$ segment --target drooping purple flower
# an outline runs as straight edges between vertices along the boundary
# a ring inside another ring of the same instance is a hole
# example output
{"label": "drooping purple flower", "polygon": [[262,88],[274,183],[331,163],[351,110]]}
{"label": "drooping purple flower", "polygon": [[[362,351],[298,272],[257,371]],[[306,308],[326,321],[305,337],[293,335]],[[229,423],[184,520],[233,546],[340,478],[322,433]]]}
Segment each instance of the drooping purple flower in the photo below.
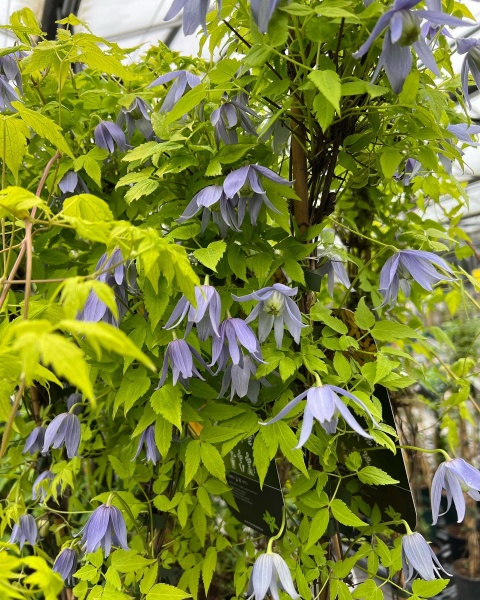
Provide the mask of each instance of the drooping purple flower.
{"label": "drooping purple flower", "polygon": [[192,89],[201,83],[201,79],[196,75],[190,73],[184,70],[180,70],[176,71],[173,71],[157,78],[148,86],[149,88],[168,83],[170,81],[175,80],[165,98],[160,110],[161,113],[166,113],[172,110],[172,109],[185,92],[187,88]]}
{"label": "drooping purple flower", "polygon": [[20,516],[18,523],[14,524],[9,542],[12,544],[18,542],[20,549],[24,547],[25,542],[29,542],[33,546],[36,544],[38,536],[38,530],[34,517],[27,514]]}
{"label": "drooping purple flower", "polygon": [[65,584],[70,587],[73,587],[74,583],[73,575],[77,570],[78,559],[77,552],[71,548],[64,548],[59,554],[56,559],[52,568],[52,571],[58,573],[62,578]]}
{"label": "drooping purple flower", "polygon": [[274,212],[279,213],[278,211],[268,198],[264,188],[261,183],[260,176],[265,177],[275,183],[283,185],[292,185],[292,183],[276,174],[273,170],[256,164],[254,165],[247,165],[231,172],[225,179],[223,186],[223,190],[228,198],[232,198],[238,194],[239,198],[238,205],[238,222],[239,226],[242,224],[247,205],[252,225],[256,225],[257,220],[262,204],[264,204]]}
{"label": "drooping purple flower", "polygon": [[35,500],[39,497],[41,502],[45,502],[44,501],[48,494],[47,490],[44,485],[40,485],[44,481],[50,481],[54,479],[54,474],[50,470],[46,470],[41,473],[35,480],[32,486],[32,499]]}
{"label": "drooping purple flower", "polygon": [[421,27],[422,19],[426,19],[431,24],[455,26],[461,26],[467,24],[460,19],[436,10],[410,10],[422,0],[395,0],[392,8],[387,11],[380,17],[367,40],[353,56],[358,59],[368,51],[377,37],[388,27],[383,43],[382,51],[372,80],[376,78],[383,66],[394,92],[399,94],[402,89],[404,82],[412,67],[412,57],[410,45],[412,46],[420,59],[434,74],[440,75],[431,49],[427,44],[421,34]]}
{"label": "drooping purple flower", "polygon": [[83,398],[82,394],[78,393],[74,393],[69,395],[66,402],[68,411],[76,415],[80,414],[83,410],[82,401],[83,403]]}
{"label": "drooping purple flower", "polygon": [[298,288],[292,288],[276,282],[273,286],[266,287],[245,296],[240,296],[232,295],[233,299],[239,302],[255,300],[259,302],[248,316],[245,322],[250,324],[258,315],[258,331],[259,341],[262,342],[267,338],[273,327],[277,348],[281,348],[283,340],[285,325],[297,344],[300,342],[301,329],[305,327],[302,323],[300,310],[292,298],[298,293]]}
{"label": "drooping purple flower", "polygon": [[398,251],[398,252],[388,259],[382,269],[380,275],[380,292],[384,298],[381,306],[390,305],[395,304],[400,288],[404,292],[405,296],[409,296],[410,292],[410,284],[407,277],[411,276],[421,287],[428,291],[432,291],[432,285],[440,281],[451,281],[452,279],[445,275],[437,271],[434,265],[438,265],[443,270],[453,275],[453,272],[445,261],[433,253],[427,251],[407,250]]}
{"label": "drooping purple flower", "polygon": [[256,560],[253,567],[247,593],[248,597],[247,600],[263,600],[269,592],[274,600],[278,600],[279,596],[278,591],[283,591],[287,593],[292,600],[300,599],[300,595],[296,592],[291,574],[287,564],[280,555],[269,551],[260,555]]}
{"label": "drooping purple flower", "polygon": [[217,226],[222,237],[226,236],[229,229],[239,232],[240,231],[237,213],[235,209],[239,203],[239,199],[237,195],[231,198],[228,197],[223,190],[222,186],[212,185],[204,188],[195,195],[182,214],[177,220],[178,223],[182,223],[194,217],[203,208],[202,219],[201,233],[204,232],[211,218]]}
{"label": "drooping purple flower", "polygon": [[258,28],[261,33],[266,33],[267,31],[270,20],[276,8],[281,0],[250,0],[250,4],[253,17]]}
{"label": "drooping purple flower", "polygon": [[[201,26],[206,36],[207,35],[206,18],[211,0],[174,0],[172,5],[165,16],[163,20],[168,21],[172,19],[183,9],[183,31],[185,35],[191,35]],[[221,9],[221,0],[218,0],[219,10]]]}
{"label": "drooping purple flower", "polygon": [[127,148],[127,141],[124,133],[118,125],[112,122],[106,121],[102,121],[95,127],[94,134],[95,144],[100,148],[107,150],[111,153],[113,153],[116,145],[120,152],[125,152]]}
{"label": "drooping purple flower", "polygon": [[257,367],[252,359],[248,356],[244,355],[238,364],[231,364],[226,367],[222,381],[221,389],[219,394],[219,398],[223,397],[230,387],[230,401],[235,395],[241,398],[248,397],[252,403],[256,404],[262,384],[267,387],[271,387],[269,383],[264,377],[257,380],[253,378],[257,370]]}
{"label": "drooping purple flower", "polygon": [[133,262],[127,263],[124,261],[121,250],[117,249],[109,256],[103,253],[94,270],[101,272],[96,279],[106,284],[114,290],[118,314],[118,320],[107,306],[97,295],[94,290],[91,290],[88,297],[83,310],[78,316],[77,319],[89,322],[97,322],[101,321],[118,327],[118,324],[127,312],[127,292],[136,290],[136,270]]}
{"label": "drooping purple flower", "polygon": [[244,320],[230,317],[224,320],[220,326],[219,331],[219,336],[213,338],[212,349],[212,361],[210,367],[218,363],[220,371],[225,367],[229,357],[234,365],[242,364],[243,356],[239,346],[243,346],[256,361],[263,362],[259,343],[254,333]]}
{"label": "drooping purple flower", "polygon": [[54,418],[48,426],[45,433],[45,438],[42,453],[47,453],[50,447],[57,449],[64,445],[66,449],[68,458],[72,458],[77,455],[78,448],[80,443],[81,435],[81,427],[79,419],[76,415],[68,413],[62,413]]}
{"label": "drooping purple flower", "polygon": [[345,288],[350,288],[350,282],[343,259],[331,251],[319,252],[319,257],[326,256],[326,260],[314,271],[321,276],[327,275],[327,283],[330,296],[333,296],[335,280],[338,280]]}
{"label": "drooping purple flower", "polygon": [[22,453],[29,453],[32,455],[42,450],[44,442],[45,432],[46,427],[40,426],[36,426],[29,435],[27,439]]}
{"label": "drooping purple flower", "polygon": [[461,73],[462,90],[468,107],[471,108],[471,105],[468,86],[468,76],[470,71],[477,87],[480,91],[480,41],[472,38],[460,38],[456,40],[457,44],[457,50],[460,55],[466,54],[462,64]]}
{"label": "drooping purple flower", "polygon": [[212,112],[210,119],[215,131],[215,139],[219,145],[221,139],[226,145],[238,143],[238,137],[235,129],[240,125],[247,134],[258,135],[249,117],[259,118],[256,113],[245,105],[243,98],[237,97],[228,102],[226,102]]}
{"label": "drooping purple flower", "polygon": [[15,81],[15,84],[22,94],[23,93],[22,78],[20,70],[18,64],[17,60],[23,58],[24,53],[17,51],[4,56],[0,57],[0,74],[4,75],[7,80],[11,81]]}
{"label": "drooping purple flower", "polygon": [[144,446],[145,449],[147,462],[151,462],[154,466],[162,458],[156,444],[155,439],[155,425],[150,425],[142,432],[140,438],[136,453],[133,460],[137,458],[141,451]]}
{"label": "drooping purple flower", "polygon": [[106,504],[97,508],[90,517],[81,532],[82,536],[83,547],[87,553],[94,553],[100,546],[103,550],[105,559],[109,556],[112,545],[123,549],[128,550],[127,533],[124,517],[119,509],[113,506]]}
{"label": "drooping purple flower", "polygon": [[121,109],[117,119],[117,123],[121,128],[125,128],[129,139],[137,129],[148,141],[153,137],[153,132],[150,115],[152,109],[151,108],[146,101],[139,97],[136,97],[128,109],[124,107]]}
{"label": "drooping purple flower", "polygon": [[477,147],[480,146],[480,142],[476,142],[471,139],[471,136],[480,134],[480,126],[476,125],[469,125],[466,123],[460,123],[456,124],[452,124],[448,125],[446,129],[453,134],[454,134],[457,140],[465,143],[471,146]]}
{"label": "drooping purple flower", "polygon": [[406,186],[410,185],[412,180],[420,171],[422,167],[421,163],[417,160],[412,158],[408,158],[405,163],[404,168],[402,172],[397,171],[394,175],[394,178],[403,185]]}
{"label": "drooping purple flower", "polygon": [[200,365],[208,370],[208,367],[198,351],[189,344],[184,339],[176,339],[169,343],[166,350],[160,380],[157,389],[163,385],[166,379],[168,372],[168,367],[169,361],[172,372],[173,384],[174,386],[178,381],[186,387],[190,378],[194,376],[204,381],[204,379],[194,364],[193,357],[200,363]]}
{"label": "drooping purple flower", "polygon": [[306,397],[307,401],[303,416],[303,420],[300,438],[296,448],[301,448],[309,438],[313,428],[314,418],[318,421],[327,434],[334,434],[337,428],[339,415],[343,417],[345,421],[358,435],[371,439],[370,435],[364,431],[340,397],[345,396],[360,406],[372,422],[375,427],[379,427],[365,404],[358,398],[346,390],[333,385],[325,384],[310,388],[300,394],[292,400],[271,420],[262,424],[267,426],[282,419]]}
{"label": "drooping purple flower", "polygon": [[[433,40],[439,33],[453,39],[453,37],[447,29],[440,24],[431,22],[427,19],[423,24],[421,28],[421,36],[426,39]],[[443,12],[442,0],[426,0],[427,9],[436,12]]]}
{"label": "drooping purple flower", "polygon": [[440,571],[443,571],[446,575],[451,576],[442,566],[431,548],[424,538],[420,533],[416,532],[402,536],[402,560],[403,570],[405,577],[405,583],[411,580],[416,571],[421,578],[427,581],[433,580],[437,577],[441,578]]}
{"label": "drooping purple flower", "polygon": [[68,171],[62,178],[59,182],[58,186],[62,193],[66,195],[74,194],[89,193],[89,190],[83,178],[78,175],[75,171]]}
{"label": "drooping purple flower", "polygon": [[459,523],[464,520],[466,506],[465,505],[464,491],[476,501],[480,501],[480,471],[478,470],[461,458],[446,461],[440,464],[433,478],[431,488],[432,524],[436,525],[438,519],[442,494],[442,490],[445,489],[448,503],[445,513],[451,508],[452,499],[455,506]]}
{"label": "drooping purple flower", "polygon": [[196,309],[183,295],[175,307],[169,319],[163,328],[170,329],[177,327],[183,319],[187,316],[187,324],[185,335],[188,335],[194,322],[196,324],[199,340],[204,341],[210,337],[219,336],[219,331],[221,308],[221,300],[219,294],[213,286],[207,285],[195,286]]}
{"label": "drooping purple flower", "polygon": [[16,92],[7,79],[2,75],[0,75],[0,112],[3,112],[7,109],[12,112],[16,112],[11,103],[20,100]]}

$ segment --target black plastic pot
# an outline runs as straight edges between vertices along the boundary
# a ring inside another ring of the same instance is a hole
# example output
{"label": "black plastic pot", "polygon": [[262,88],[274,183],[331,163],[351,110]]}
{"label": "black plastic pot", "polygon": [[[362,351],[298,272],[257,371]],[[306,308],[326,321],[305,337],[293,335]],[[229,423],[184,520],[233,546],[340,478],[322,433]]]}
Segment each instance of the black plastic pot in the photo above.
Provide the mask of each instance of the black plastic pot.
{"label": "black plastic pot", "polygon": [[480,597],[480,578],[471,578],[462,573],[458,573],[458,568],[463,571],[460,566],[466,563],[464,560],[460,560],[453,563],[454,580],[456,585],[457,595],[457,599],[462,600],[478,600]]}

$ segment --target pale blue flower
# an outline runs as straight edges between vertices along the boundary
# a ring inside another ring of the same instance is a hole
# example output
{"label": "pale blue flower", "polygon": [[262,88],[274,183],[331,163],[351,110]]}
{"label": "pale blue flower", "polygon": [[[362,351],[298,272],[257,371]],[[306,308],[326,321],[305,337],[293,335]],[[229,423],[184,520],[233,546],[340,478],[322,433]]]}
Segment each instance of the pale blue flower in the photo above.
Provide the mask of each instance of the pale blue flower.
{"label": "pale blue flower", "polygon": [[100,546],[103,550],[105,559],[109,556],[112,545],[127,550],[129,549],[127,541],[127,532],[124,518],[120,510],[114,506],[102,505],[93,512],[81,532],[84,548],[87,553],[94,553]]}
{"label": "pale blue flower", "polygon": [[7,79],[2,75],[0,75],[0,112],[3,112],[7,109],[12,112],[16,112],[11,103],[20,100],[16,92]]}
{"label": "pale blue flower", "polygon": [[168,374],[168,368],[169,362],[172,371],[173,385],[176,385],[177,381],[186,386],[190,378],[194,376],[204,381],[204,379],[194,364],[193,357],[205,368],[208,368],[205,362],[197,350],[194,348],[183,339],[176,339],[169,343],[165,352],[161,376],[157,389],[161,387],[164,383]]}
{"label": "pale blue flower", "polygon": [[89,193],[88,187],[86,185],[83,179],[74,171],[68,171],[61,179],[58,184],[59,189],[61,190],[63,194],[74,194]]}
{"label": "pale blue flower", "polygon": [[[170,8],[164,18],[165,22],[173,19],[183,8],[183,31],[185,35],[191,35],[201,26],[206,36],[207,33],[206,22],[206,18],[211,0],[174,0]],[[218,0],[218,10],[221,11],[221,0]]]}
{"label": "pale blue flower", "polygon": [[139,131],[148,141],[153,137],[153,127],[152,129],[150,114],[152,110],[146,101],[139,97],[136,97],[128,109],[124,107],[121,109],[117,119],[117,123],[121,128],[125,128],[129,139],[134,134],[135,130]]}
{"label": "pale blue flower", "polygon": [[37,452],[41,451],[43,447],[45,434],[45,427],[41,426],[36,426],[29,435],[26,441],[24,446],[23,453],[29,453],[33,455]]}
{"label": "pale blue flower", "polygon": [[318,257],[326,256],[326,260],[314,271],[321,276],[327,275],[327,285],[330,296],[333,296],[335,280],[341,283],[345,288],[350,288],[350,282],[348,274],[345,267],[344,261],[332,251],[327,251],[324,253],[320,252]]}
{"label": "pale blue flower", "polygon": [[275,600],[279,600],[279,591],[284,591],[293,600],[299,599],[300,595],[296,592],[291,574],[287,564],[279,554],[268,552],[260,555],[256,560],[253,567],[247,593],[249,600],[263,600],[268,592]]}
{"label": "pale blue flower", "polygon": [[204,341],[210,337],[219,336],[219,331],[221,308],[221,300],[219,294],[213,286],[207,285],[195,286],[196,309],[183,295],[175,307],[170,317],[164,327],[166,329],[176,328],[187,315],[187,326],[184,335],[188,335],[194,323],[196,324],[199,340]]}
{"label": "pale blue flower", "polygon": [[155,437],[155,425],[149,425],[141,434],[136,453],[133,460],[137,458],[143,448],[145,448],[146,457],[146,461],[155,464],[162,458],[156,444]]}
{"label": "pale blue flower", "polygon": [[400,173],[398,170],[394,175],[394,179],[405,186],[409,186],[412,180],[420,171],[422,167],[421,163],[417,160],[412,158],[408,158],[405,163],[404,170]]}
{"label": "pale blue flower", "polygon": [[52,571],[58,573],[62,578],[65,584],[70,587],[73,587],[74,583],[73,575],[77,570],[78,559],[77,552],[71,548],[64,548],[59,554],[56,559],[52,568]]}
{"label": "pale blue flower", "polygon": [[65,446],[68,458],[72,458],[77,455],[81,437],[81,427],[79,419],[76,415],[68,413],[62,413],[53,419],[46,429],[44,443],[42,453],[47,453],[51,446],[55,449]]}
{"label": "pale blue flower", "polygon": [[388,27],[388,30],[384,38],[382,51],[372,80],[376,79],[383,66],[394,93],[400,93],[403,87],[404,82],[412,67],[412,55],[410,46],[412,46],[420,59],[428,69],[437,75],[440,74],[431,49],[427,44],[421,34],[421,27],[422,19],[426,19],[431,24],[455,26],[461,26],[467,24],[460,19],[436,10],[410,10],[422,0],[395,0],[392,8],[387,11],[380,17],[367,40],[353,56],[359,58],[367,53],[377,37]]}
{"label": "pale blue flower", "polygon": [[437,271],[434,265],[438,266],[448,273],[453,274],[453,272],[444,260],[433,253],[427,251],[407,250],[399,251],[388,259],[382,269],[380,275],[380,292],[384,298],[381,306],[392,305],[396,302],[400,288],[407,297],[410,293],[410,284],[407,277],[410,277],[426,290],[433,291],[432,285],[440,281],[452,281],[447,276]]}
{"label": "pale blue flower", "polygon": [[253,331],[242,319],[230,317],[224,320],[220,326],[219,331],[219,336],[213,339],[212,348],[212,361],[210,367],[218,363],[220,371],[225,367],[229,358],[231,358],[233,365],[241,364],[243,360],[243,354],[240,349],[241,346],[246,349],[255,360],[263,362],[259,343]]}
{"label": "pale blue flower", "polygon": [[50,470],[46,470],[41,473],[35,480],[32,486],[32,499],[35,500],[39,498],[43,503],[48,494],[48,492],[45,486],[40,484],[44,481],[50,481],[54,479],[54,474]]}
{"label": "pale blue flower", "polygon": [[121,128],[117,124],[107,121],[102,121],[95,127],[94,134],[95,144],[100,148],[107,150],[111,153],[113,153],[116,145],[120,152],[125,152],[128,146],[125,135]]}
{"label": "pale blue flower", "polygon": [[18,523],[14,524],[9,542],[11,544],[19,542],[18,543],[21,550],[26,542],[29,542],[33,547],[37,542],[38,534],[38,530],[34,517],[27,514],[20,516]]}
{"label": "pale blue flower", "polygon": [[160,109],[160,112],[166,113],[172,110],[172,109],[184,94],[187,88],[192,89],[201,83],[201,81],[199,77],[184,70],[179,70],[177,71],[173,71],[157,78],[148,87],[150,88],[167,83],[173,80],[176,80],[168,92]]}
{"label": "pale blue flower", "polygon": [[197,193],[190,202],[182,214],[177,220],[178,223],[182,223],[194,217],[199,211],[203,209],[202,218],[201,233],[204,232],[211,218],[217,226],[222,237],[226,236],[229,229],[240,232],[237,214],[235,210],[239,203],[239,198],[237,194],[229,198],[224,191],[221,185],[212,185],[204,188]]}
{"label": "pale blue flower", "polygon": [[250,0],[250,4],[253,17],[261,33],[266,33],[268,28],[269,23],[274,12],[281,0]]}
{"label": "pale blue flower", "polygon": [[240,227],[243,222],[247,206],[250,219],[252,225],[256,225],[258,215],[263,203],[274,212],[278,213],[280,212],[269,200],[265,190],[262,185],[260,177],[264,177],[275,183],[283,185],[292,185],[292,183],[278,175],[272,170],[257,164],[253,164],[244,166],[231,172],[225,179],[223,186],[223,190],[228,198],[239,196],[238,207],[238,217],[237,222]]}
{"label": "pale blue flower", "polygon": [[218,144],[222,140],[226,145],[238,143],[238,137],[235,129],[240,125],[247,134],[254,135],[258,135],[249,117],[250,116],[258,118],[256,113],[245,105],[243,98],[237,97],[228,102],[223,103],[220,107],[214,110],[211,115],[210,120],[215,130],[215,137]]}
{"label": "pale blue flower", "polygon": [[461,73],[462,90],[468,107],[471,108],[471,104],[468,86],[468,76],[470,71],[477,87],[480,91],[480,41],[472,38],[460,38],[456,40],[458,53],[461,55],[466,54],[462,64]]}
{"label": "pale blue flower", "polygon": [[327,434],[334,434],[337,428],[339,415],[343,417],[346,423],[360,436],[371,439],[370,435],[364,431],[340,397],[345,396],[360,406],[365,413],[370,419],[375,427],[380,427],[366,406],[361,400],[349,392],[334,385],[325,384],[312,387],[300,394],[286,405],[274,418],[263,424],[267,426],[282,419],[306,397],[307,401],[303,416],[303,420],[300,438],[296,448],[301,448],[307,441],[313,429],[314,419],[318,421]]}
{"label": "pale blue flower", "polygon": [[436,525],[438,519],[442,494],[442,490],[445,489],[448,503],[446,513],[450,508],[453,500],[457,513],[458,523],[464,520],[466,507],[465,504],[464,491],[476,501],[480,501],[480,472],[461,458],[446,461],[440,464],[433,478],[431,488],[432,524]]}
{"label": "pale blue flower", "polygon": [[402,536],[402,560],[403,570],[405,577],[405,583],[411,580],[416,571],[421,578],[427,581],[433,580],[437,577],[441,578],[441,570],[447,575],[451,576],[442,566],[431,548],[424,538],[420,533],[415,532]]}
{"label": "pale blue flower", "polygon": [[259,301],[257,305],[247,317],[244,323],[250,323],[258,317],[258,333],[259,341],[262,342],[267,338],[273,327],[277,348],[281,348],[283,342],[284,330],[285,325],[297,344],[300,342],[301,329],[305,327],[302,323],[300,310],[292,298],[298,293],[298,288],[292,288],[276,282],[273,286],[266,287],[245,296],[240,296],[232,295],[233,299],[239,302],[242,302],[254,300]]}
{"label": "pale blue flower", "polygon": [[238,364],[229,364],[225,369],[220,392],[218,398],[222,398],[230,387],[230,400],[233,400],[235,395],[241,398],[248,397],[252,403],[256,404],[262,384],[263,386],[270,387],[269,383],[264,377],[258,380],[253,378],[257,372],[257,367],[253,360],[248,356],[243,355]]}
{"label": "pale blue flower", "polygon": [[123,258],[121,251],[117,248],[109,257],[106,253],[101,256],[94,270],[102,272],[95,278],[106,284],[114,290],[118,315],[118,320],[113,314],[107,306],[97,295],[94,290],[90,292],[83,310],[77,317],[78,320],[82,320],[88,322],[97,322],[101,321],[118,327],[120,321],[125,315],[127,311],[127,291],[133,291],[137,288],[135,282],[136,276],[135,266],[132,262],[126,263]]}

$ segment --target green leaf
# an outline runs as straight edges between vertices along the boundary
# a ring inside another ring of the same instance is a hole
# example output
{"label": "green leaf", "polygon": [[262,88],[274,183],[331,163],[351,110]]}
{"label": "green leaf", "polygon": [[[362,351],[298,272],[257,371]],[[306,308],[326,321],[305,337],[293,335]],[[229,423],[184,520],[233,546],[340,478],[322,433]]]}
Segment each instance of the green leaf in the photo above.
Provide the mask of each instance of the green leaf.
{"label": "green leaf", "polygon": [[113,351],[125,357],[130,357],[137,360],[152,371],[156,370],[154,363],[132,342],[124,332],[112,325],[104,323],[96,323],[84,322],[76,320],[63,320],[56,326],[60,329],[85,336],[99,357],[101,353],[100,348],[102,347],[109,351]]}
{"label": "green leaf", "polygon": [[205,99],[207,92],[206,84],[200,84],[189,90],[175,105],[165,118],[165,125],[172,123],[179,119],[191,110],[198,106]]}
{"label": "green leaf", "polygon": [[327,101],[324,95],[320,93],[314,98],[313,103],[313,109],[316,117],[323,131],[325,132],[333,122],[335,114],[335,110],[333,106]]}
{"label": "green leaf", "polygon": [[40,137],[44,138],[50,142],[62,153],[74,158],[74,156],[64,137],[63,137],[61,128],[54,121],[37,111],[34,111],[25,107],[22,102],[13,102],[12,105],[17,110],[20,117],[25,124],[33,129]]}
{"label": "green leaf", "polygon": [[225,252],[227,245],[223,240],[219,240],[211,243],[205,248],[201,248],[194,251],[193,254],[197,260],[205,266],[212,270],[216,272],[216,267]]}
{"label": "green leaf", "polygon": [[341,500],[336,498],[332,501],[330,505],[334,518],[340,523],[344,525],[355,527],[363,527],[368,526],[359,517],[355,515],[347,505]]}
{"label": "green leaf", "polygon": [[146,394],[150,387],[151,383],[150,379],[147,377],[145,368],[130,368],[123,377],[122,381],[115,397],[114,408],[113,407],[114,416],[120,406],[124,404],[124,413],[125,415],[142,396]]}
{"label": "green leaf", "polygon": [[420,83],[420,72],[416,70],[412,70],[407,76],[400,94],[398,100],[400,104],[414,104],[419,91]]}
{"label": "green leaf", "polygon": [[437,595],[444,589],[445,589],[449,582],[449,580],[445,579],[438,579],[431,581],[427,581],[416,579],[412,584],[412,591],[418,596],[424,598],[428,598],[433,597]]}
{"label": "green leaf", "polygon": [[332,329],[338,333],[345,336],[348,332],[348,328],[346,324],[336,317],[333,317],[330,310],[324,307],[318,302],[312,307],[311,314],[311,318],[322,322]]}
{"label": "green leaf", "polygon": [[66,199],[63,204],[63,209],[61,214],[93,222],[100,221],[109,221],[114,219],[113,214],[105,201],[90,194],[81,194],[76,196],[72,196]]}
{"label": "green leaf", "polygon": [[336,352],[334,356],[333,364],[336,371],[342,380],[346,382],[350,380],[352,373],[350,365],[347,358],[340,352]]}
{"label": "green leaf", "polygon": [[150,403],[155,412],[162,415],[167,421],[181,430],[182,426],[181,418],[182,412],[182,395],[179,387],[171,384],[164,384],[161,388],[156,390],[152,395],[150,399]]}
{"label": "green leaf", "polygon": [[217,553],[216,549],[211,546],[206,551],[204,560],[202,566],[202,577],[205,589],[205,593],[208,597],[208,592],[214,572],[216,567],[217,561]]}
{"label": "green leaf", "polygon": [[399,165],[402,160],[403,156],[397,149],[389,147],[383,148],[380,158],[380,162],[383,173],[386,179],[391,179],[397,170]]}
{"label": "green leaf", "polygon": [[309,530],[308,541],[306,546],[306,550],[307,549],[313,546],[324,534],[327,528],[330,518],[330,514],[328,508],[322,508],[316,513],[309,526]]}
{"label": "green leaf", "polygon": [[161,583],[153,586],[149,592],[147,593],[146,600],[183,600],[191,597],[191,595],[178,588],[168,584]]}
{"label": "green leaf", "polygon": [[375,324],[375,316],[366,305],[364,297],[362,297],[359,302],[355,311],[354,316],[355,322],[357,326],[361,329],[366,330],[370,330]]}
{"label": "green leaf", "polygon": [[303,473],[307,478],[309,475],[305,465],[304,455],[301,449],[295,449],[298,443],[297,437],[288,425],[282,421],[269,425],[265,434],[274,436],[287,460]]}
{"label": "green leaf", "polygon": [[214,68],[208,72],[208,77],[212,83],[217,84],[223,83],[229,81],[233,77],[240,67],[241,65],[240,61],[236,59],[228,58],[223,58],[216,63]]}
{"label": "green leaf", "polygon": [[381,469],[373,466],[368,466],[363,468],[358,472],[358,476],[361,482],[364,483],[374,485],[387,485],[396,484],[400,482],[394,479],[387,473]]}
{"label": "green leaf", "polygon": [[155,329],[163,315],[169,303],[169,294],[171,291],[164,277],[161,277],[159,281],[157,291],[155,291],[150,281],[146,278],[144,285],[144,298],[145,306],[148,312],[148,316],[152,326],[152,330]]}
{"label": "green leaf", "polygon": [[392,342],[398,339],[413,338],[419,338],[424,337],[420,332],[413,329],[406,325],[391,321],[379,321],[371,331],[371,334],[376,340]]}
{"label": "green leaf", "polygon": [[218,450],[212,445],[208,443],[202,442],[200,446],[200,454],[201,460],[211,475],[224,482],[226,482],[225,475],[225,464]]}
{"label": "green leaf", "polygon": [[329,70],[324,70],[322,71],[313,71],[309,73],[308,77],[315,85],[329,103],[334,107],[338,114],[340,114],[340,100],[342,92],[341,80],[339,76],[335,71]]}
{"label": "green leaf", "polygon": [[252,67],[259,67],[265,65],[269,58],[271,53],[271,48],[263,44],[254,44],[250,49],[244,59],[245,64]]}
{"label": "green leaf", "polygon": [[197,473],[200,465],[200,450],[201,442],[198,440],[191,440],[188,444],[186,449],[185,458],[185,487],[192,480]]}
{"label": "green leaf", "polygon": [[0,115],[0,156],[12,173],[16,182],[18,179],[18,173],[22,163],[27,147],[27,139],[29,135],[29,129],[24,123],[17,118],[10,116]]}
{"label": "green leaf", "polygon": [[288,259],[284,261],[284,269],[287,274],[292,280],[300,283],[305,286],[305,278],[303,270],[298,262],[292,259]]}
{"label": "green leaf", "polygon": [[139,182],[131,187],[126,193],[124,198],[128,205],[134,201],[139,199],[144,196],[150,195],[152,193],[158,188],[160,184],[157,180],[148,179]]}
{"label": "green leaf", "polygon": [[172,437],[172,425],[161,416],[157,416],[155,423],[155,441],[158,448],[162,456],[166,456],[168,452],[171,445]]}
{"label": "green leaf", "polygon": [[347,461],[346,459],[345,464],[349,470],[354,472],[358,470],[361,466],[362,462],[362,458],[359,452],[354,451],[348,455]]}
{"label": "green leaf", "polygon": [[0,191],[0,217],[9,216],[12,214],[20,218],[27,218],[29,215],[29,211],[34,207],[38,207],[47,212],[49,211],[48,207],[41,199],[31,192],[19,187],[11,186]]}
{"label": "green leaf", "polygon": [[155,559],[148,559],[138,554],[133,550],[126,550],[120,549],[113,552],[111,556],[111,566],[121,573],[127,573],[139,571],[151,565],[156,562]]}

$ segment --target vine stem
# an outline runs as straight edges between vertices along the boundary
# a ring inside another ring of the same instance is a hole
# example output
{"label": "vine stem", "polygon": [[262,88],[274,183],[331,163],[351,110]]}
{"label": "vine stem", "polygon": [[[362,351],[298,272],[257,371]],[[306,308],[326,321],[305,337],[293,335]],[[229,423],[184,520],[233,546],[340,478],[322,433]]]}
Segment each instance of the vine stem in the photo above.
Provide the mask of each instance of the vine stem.
{"label": "vine stem", "polygon": [[[25,309],[24,316],[28,316],[28,309],[30,289],[29,281],[31,281],[32,253],[32,221],[35,217],[37,207],[33,207],[29,218],[25,220],[25,229],[26,227],[25,237],[23,241],[17,258],[7,279],[3,284],[3,289],[0,298],[0,311],[2,309],[16,274],[26,252],[27,254],[26,280],[25,293]],[[39,197],[44,186],[49,173],[56,160],[62,155],[57,151],[47,164],[41,178],[36,191],[36,196]]]}
{"label": "vine stem", "polygon": [[25,379],[23,375],[21,381],[21,382],[13,403],[4,431],[0,448],[0,461],[5,454],[7,447],[14,419],[18,410],[25,388]]}

